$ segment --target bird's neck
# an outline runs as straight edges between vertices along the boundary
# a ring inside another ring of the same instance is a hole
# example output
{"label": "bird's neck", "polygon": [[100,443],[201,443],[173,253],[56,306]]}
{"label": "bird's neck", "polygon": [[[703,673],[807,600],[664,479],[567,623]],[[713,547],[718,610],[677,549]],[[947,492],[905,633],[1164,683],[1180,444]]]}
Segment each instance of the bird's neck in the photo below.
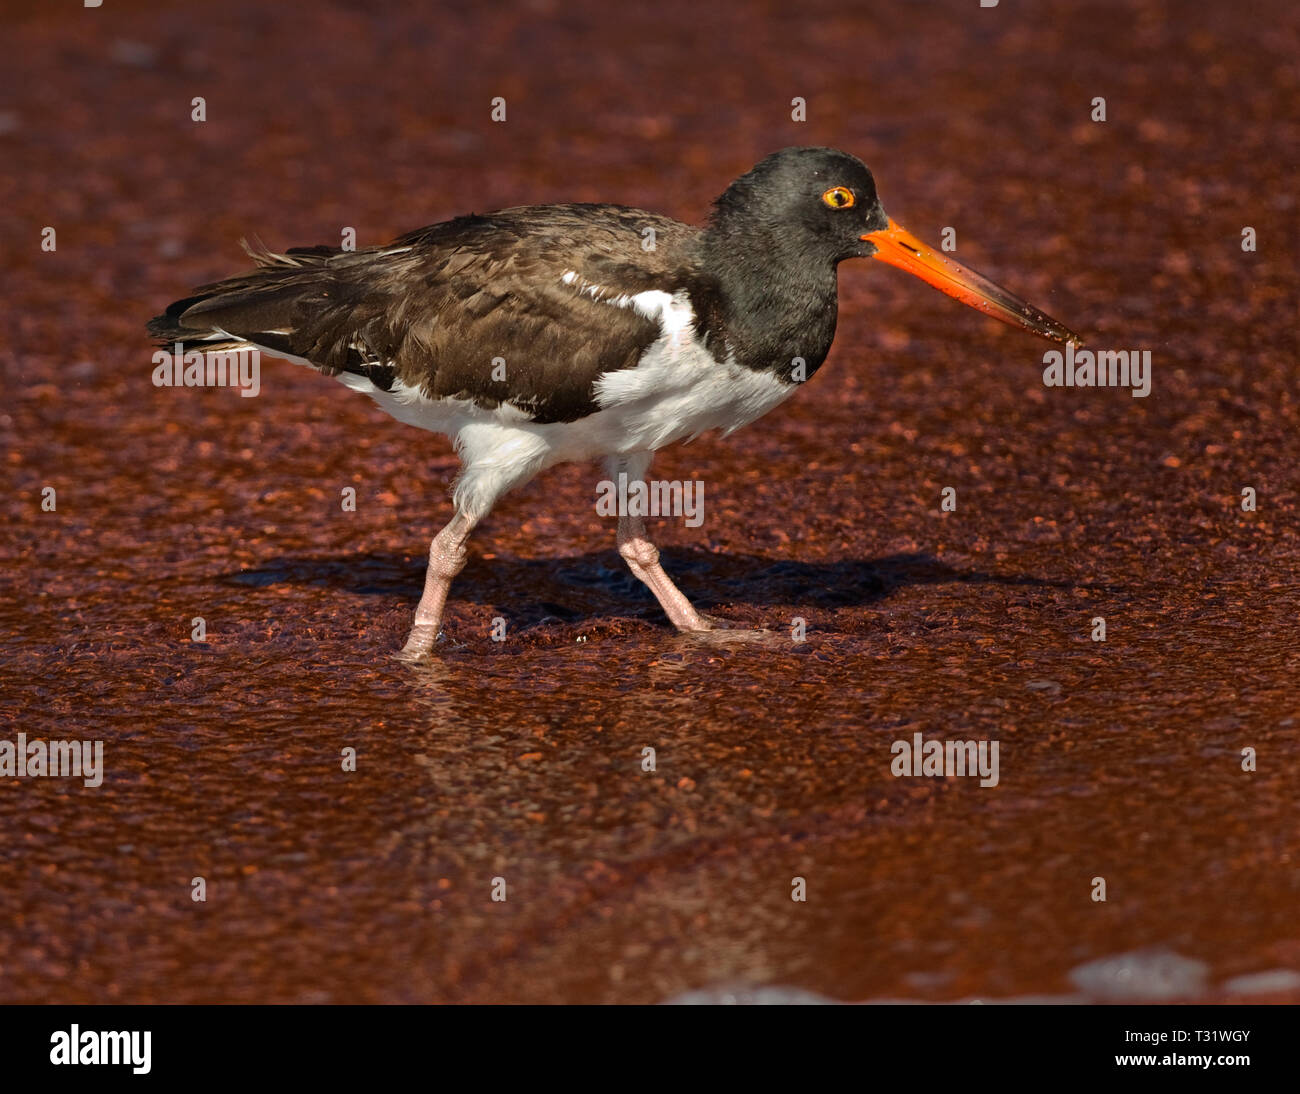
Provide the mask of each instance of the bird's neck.
{"label": "bird's neck", "polygon": [[788,381],[808,379],[825,360],[834,337],[837,314],[837,265],[804,250],[790,240],[760,225],[735,225],[719,219],[703,231],[700,238],[700,265],[710,281],[718,284],[721,327],[728,347],[737,363],[757,371],[768,371]]}

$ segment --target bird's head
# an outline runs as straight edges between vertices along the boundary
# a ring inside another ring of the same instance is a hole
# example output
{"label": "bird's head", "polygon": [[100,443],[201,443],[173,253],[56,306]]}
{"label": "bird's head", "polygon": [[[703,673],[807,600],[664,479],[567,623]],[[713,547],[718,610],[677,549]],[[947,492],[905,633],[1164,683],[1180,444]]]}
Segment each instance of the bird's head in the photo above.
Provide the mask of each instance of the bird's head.
{"label": "bird's head", "polygon": [[1055,341],[1083,344],[1078,335],[1002,287],[922,243],[884,213],[871,171],[853,155],[829,148],[794,147],[772,154],[734,182],[715,203],[712,226],[734,236],[742,234],[796,256],[798,261],[837,263],[846,259],[872,257],[906,270],[943,292],[988,315]]}

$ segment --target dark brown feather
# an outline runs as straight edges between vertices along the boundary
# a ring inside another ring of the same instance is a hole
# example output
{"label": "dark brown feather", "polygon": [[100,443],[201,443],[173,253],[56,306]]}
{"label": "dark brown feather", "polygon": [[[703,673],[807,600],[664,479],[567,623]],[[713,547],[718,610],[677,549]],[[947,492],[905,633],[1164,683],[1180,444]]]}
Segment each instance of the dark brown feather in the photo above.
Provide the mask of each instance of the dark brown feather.
{"label": "dark brown feather", "polygon": [[[652,290],[699,289],[695,258],[698,230],[649,212],[608,205],[559,205],[515,208],[484,216],[461,217],[407,234],[387,246],[351,252],[327,247],[295,248],[279,255],[260,247],[246,247],[257,265],[254,271],[203,287],[151,322],[150,331],[163,343],[192,341],[219,331],[266,348],[306,359],[330,376],[345,370],[366,376],[386,390],[397,378],[431,396],[469,399],[488,409],[509,402],[540,422],[574,421],[595,411],[594,387],[601,374],[636,366],[645,350],[661,334],[656,323],[607,299]],[[505,381],[491,379],[496,357],[505,359]],[[646,228],[654,229],[654,249],[643,249]],[[583,291],[583,284],[600,286],[601,300]],[[570,270],[583,280],[571,286],[562,280]],[[228,343],[205,342],[202,348],[221,348]]]}

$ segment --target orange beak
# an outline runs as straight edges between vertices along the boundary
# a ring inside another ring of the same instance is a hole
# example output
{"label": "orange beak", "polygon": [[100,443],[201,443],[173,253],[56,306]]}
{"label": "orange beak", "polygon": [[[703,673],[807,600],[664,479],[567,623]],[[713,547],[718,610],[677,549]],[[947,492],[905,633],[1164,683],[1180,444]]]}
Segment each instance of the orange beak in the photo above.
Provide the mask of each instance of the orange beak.
{"label": "orange beak", "polygon": [[874,257],[911,273],[948,295],[999,320],[1061,343],[1083,344],[1081,338],[1057,321],[990,280],[931,249],[890,219],[888,228],[861,236],[862,240],[873,243],[877,248]]}

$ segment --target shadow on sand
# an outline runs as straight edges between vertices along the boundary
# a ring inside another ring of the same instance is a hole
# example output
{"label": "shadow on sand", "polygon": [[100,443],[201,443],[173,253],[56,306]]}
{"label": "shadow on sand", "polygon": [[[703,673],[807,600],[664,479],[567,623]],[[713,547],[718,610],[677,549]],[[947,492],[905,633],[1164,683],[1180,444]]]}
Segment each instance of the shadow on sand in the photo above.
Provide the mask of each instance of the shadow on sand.
{"label": "shadow on sand", "polygon": [[[806,562],[747,554],[715,554],[701,548],[683,547],[663,552],[665,567],[700,609],[739,602],[759,606],[806,605],[829,609],[873,604],[905,586],[969,583],[1036,588],[1070,588],[1073,582],[955,568],[922,553],[897,554],[874,559]],[[572,622],[590,614],[625,611],[631,606],[653,606],[653,600],[612,549],[555,559],[526,559],[501,555],[487,560],[473,556],[453,587],[453,600],[496,606],[517,605],[511,612],[518,621],[549,616]],[[423,586],[423,558],[403,554],[375,553],[345,557],[285,556],[263,567],[223,575],[232,584],[260,587],[285,584],[328,587],[360,595],[389,596],[416,602]]]}

